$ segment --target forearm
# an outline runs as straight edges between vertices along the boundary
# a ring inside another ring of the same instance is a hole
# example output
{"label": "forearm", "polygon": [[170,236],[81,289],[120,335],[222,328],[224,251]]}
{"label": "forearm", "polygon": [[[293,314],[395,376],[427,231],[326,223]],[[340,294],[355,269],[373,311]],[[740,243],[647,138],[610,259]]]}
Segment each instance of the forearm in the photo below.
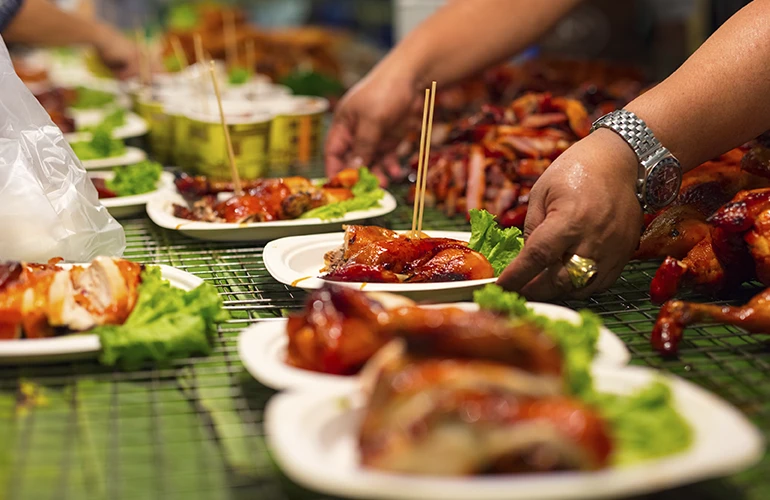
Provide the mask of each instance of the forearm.
{"label": "forearm", "polygon": [[18,13],[2,34],[6,41],[39,45],[64,45],[79,44],[100,45],[102,41],[114,35],[112,28],[98,21],[88,19],[62,11],[53,4],[46,0],[25,0]]}
{"label": "forearm", "polygon": [[415,88],[422,89],[432,80],[437,80],[443,86],[473,74],[514,55],[531,44],[551,28],[562,17],[582,0],[453,0],[443,7],[413,31],[388,55],[381,65],[392,71],[399,71],[413,81]]}
{"label": "forearm", "polygon": [[767,63],[770,59],[770,0],[754,0],[720,28],[686,63],[666,80],[629,104],[627,108],[644,119],[660,140],[680,161],[684,169],[688,170],[770,129],[770,67]]}

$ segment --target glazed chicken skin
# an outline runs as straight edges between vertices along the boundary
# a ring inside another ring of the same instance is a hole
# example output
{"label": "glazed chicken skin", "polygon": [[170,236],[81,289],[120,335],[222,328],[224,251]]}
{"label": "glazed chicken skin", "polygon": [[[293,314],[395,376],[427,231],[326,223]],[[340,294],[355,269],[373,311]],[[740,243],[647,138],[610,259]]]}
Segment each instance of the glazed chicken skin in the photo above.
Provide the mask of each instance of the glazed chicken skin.
{"label": "glazed chicken skin", "polygon": [[481,254],[467,247],[467,243],[456,240],[443,238],[418,237],[410,235],[400,235],[394,232],[373,226],[346,226],[343,246],[325,254],[326,266],[320,271],[327,273],[321,277],[329,281],[395,283],[443,282],[491,278],[495,276],[494,270],[488,260]]}
{"label": "glazed chicken skin", "polygon": [[729,203],[723,206],[708,219],[710,228],[709,236],[701,241],[680,261],[671,257],[667,258],[657,271],[652,281],[650,291],[653,302],[662,303],[674,297],[681,287],[692,287],[705,292],[716,294],[731,290],[746,281],[757,279],[770,286],[770,242],[767,235],[770,230],[770,188],[742,191]]}
{"label": "glazed chicken skin", "polygon": [[667,302],[661,309],[652,332],[651,342],[653,347],[662,354],[669,355],[676,353],[686,327],[696,323],[714,323],[732,325],[740,327],[751,333],[770,333],[770,288],[753,297],[745,306],[740,307],[693,303],[676,300]]}
{"label": "glazed chicken skin", "polygon": [[128,317],[136,302],[142,266],[125,260],[97,256],[89,267],[74,266],[64,270],[55,259],[46,265],[7,263],[0,266],[0,338],[6,339],[51,337],[66,331],[85,331],[99,325],[110,324],[122,324]]}
{"label": "glazed chicken skin", "polygon": [[684,259],[689,251],[705,239],[709,239],[712,225],[706,220],[722,206],[735,197],[740,191],[758,189],[770,186],[770,154],[765,154],[763,148],[757,147],[747,152],[740,148],[736,148],[713,161],[707,162],[684,175],[678,198],[671,206],[661,211],[649,220],[641,239],[639,248],[632,258],[642,260],[671,257],[678,259]]}
{"label": "glazed chicken skin", "polygon": [[359,290],[329,284],[311,294],[302,312],[289,318],[287,326],[288,346],[287,363],[293,366],[323,373],[344,375],[358,373],[377,351],[396,337],[405,339],[411,348],[420,351],[438,352],[448,356],[480,359],[499,362],[548,376],[559,388],[562,365],[561,354],[552,340],[536,325],[523,322],[518,324],[486,311],[470,312],[455,308],[427,309],[407,304],[392,304],[387,308],[379,301]]}
{"label": "glazed chicken skin", "polygon": [[235,223],[260,222],[295,219],[315,208],[352,198],[353,194],[350,188],[358,181],[358,171],[346,170],[323,186],[315,186],[309,179],[302,177],[292,177],[246,181],[242,184],[243,194],[233,195],[220,202],[218,195],[233,190],[232,183],[211,181],[203,177],[192,177],[184,174],[178,175],[175,182],[178,190],[188,202],[189,206],[175,204],[173,208],[175,217],[199,221]]}
{"label": "glazed chicken skin", "polygon": [[[403,348],[383,361],[380,354],[370,362],[379,364],[372,370],[368,364],[363,371],[376,374],[371,395],[365,409],[359,437],[361,463],[367,467],[398,473],[462,476],[480,474],[540,472],[570,470],[594,470],[607,466],[612,448],[606,424],[592,409],[565,395],[560,378],[561,362],[559,354],[542,333],[530,325],[509,323],[503,318],[465,313],[467,321],[450,325],[463,311],[449,309],[441,324],[429,315],[440,311],[422,311],[423,317],[401,324],[394,335]],[[529,353],[539,361],[527,360]]]}

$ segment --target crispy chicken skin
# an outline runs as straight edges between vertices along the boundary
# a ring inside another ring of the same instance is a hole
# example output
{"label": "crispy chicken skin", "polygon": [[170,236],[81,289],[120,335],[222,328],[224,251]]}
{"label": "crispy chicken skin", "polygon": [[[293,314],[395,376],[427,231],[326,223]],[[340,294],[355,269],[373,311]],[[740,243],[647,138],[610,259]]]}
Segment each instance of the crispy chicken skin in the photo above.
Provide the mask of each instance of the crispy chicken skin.
{"label": "crispy chicken skin", "polygon": [[396,283],[405,281],[414,283],[429,282],[440,282],[494,278],[494,269],[483,255],[467,247],[467,243],[447,238],[413,237],[409,235],[400,235],[390,230],[374,226],[346,226],[343,247],[328,252],[325,256],[325,267],[320,271],[327,273],[322,277],[330,281]]}

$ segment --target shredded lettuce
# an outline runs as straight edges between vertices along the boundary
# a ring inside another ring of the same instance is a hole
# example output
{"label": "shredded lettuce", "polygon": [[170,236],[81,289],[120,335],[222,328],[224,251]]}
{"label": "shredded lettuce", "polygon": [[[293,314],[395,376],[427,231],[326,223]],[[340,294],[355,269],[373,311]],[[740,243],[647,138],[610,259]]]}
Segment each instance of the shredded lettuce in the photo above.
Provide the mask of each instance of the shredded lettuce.
{"label": "shredded lettuce", "polygon": [[513,292],[507,292],[498,286],[490,284],[474,293],[474,300],[480,308],[509,316],[517,321],[525,320],[537,323],[558,345],[564,359],[565,381],[567,392],[598,410],[609,426],[614,445],[612,461],[615,465],[625,465],[677,453],[689,447],[692,442],[692,429],[674,407],[670,389],[665,383],[657,381],[632,394],[624,395],[601,393],[595,390],[591,369],[591,365],[597,352],[597,344],[602,323],[600,317],[589,311],[580,311],[580,323],[552,319],[535,313],[521,296]]}
{"label": "shredded lettuce", "polygon": [[102,348],[100,360],[103,364],[111,366],[117,365],[126,370],[138,369],[148,360],[162,365],[174,358],[186,357],[197,354],[209,354],[211,347],[210,342],[216,330],[215,324],[230,318],[223,308],[223,301],[212,285],[205,283],[188,292],[174,287],[161,277],[160,267],[150,266],[142,272],[142,281],[139,286],[137,303],[124,325],[111,325],[98,327],[90,332],[99,335]]}
{"label": "shredded lettuce", "polygon": [[111,129],[100,126],[93,130],[91,141],[80,141],[72,143],[71,147],[81,161],[120,156],[125,153],[125,143],[121,140],[113,139],[111,133]]}
{"label": "shredded lettuce", "polygon": [[158,181],[163,170],[161,164],[147,160],[133,165],[113,167],[114,177],[105,183],[107,188],[115,193],[119,196],[126,196],[142,194],[156,190]]}
{"label": "shredded lettuce", "polygon": [[522,232],[516,227],[504,229],[499,228],[495,220],[495,216],[484,210],[474,209],[470,211],[471,235],[468,247],[479,252],[487,258],[495,271],[495,275],[499,276],[508,265],[522,250],[524,243]]}
{"label": "shredded lettuce", "polygon": [[370,172],[367,168],[363,167],[359,171],[359,179],[355,185],[351,188],[354,197],[346,200],[322,206],[304,213],[300,218],[319,218],[323,220],[329,220],[342,218],[346,213],[354,211],[365,210],[379,206],[380,201],[384,195],[384,191],[379,188],[379,182],[376,176]]}
{"label": "shredded lettuce", "polygon": [[71,105],[72,108],[79,109],[83,109],[100,108],[113,103],[115,100],[115,95],[110,92],[100,90],[82,86],[75,87],[75,100]]}

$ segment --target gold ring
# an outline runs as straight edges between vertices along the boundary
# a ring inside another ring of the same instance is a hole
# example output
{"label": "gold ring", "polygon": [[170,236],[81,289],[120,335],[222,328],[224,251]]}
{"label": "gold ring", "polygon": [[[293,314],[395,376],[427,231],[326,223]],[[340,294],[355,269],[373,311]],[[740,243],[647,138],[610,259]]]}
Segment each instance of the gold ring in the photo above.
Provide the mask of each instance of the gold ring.
{"label": "gold ring", "polygon": [[596,262],[592,259],[581,257],[575,254],[565,263],[565,267],[569,274],[570,279],[574,287],[577,289],[583,288],[590,284],[597,275],[598,269]]}

